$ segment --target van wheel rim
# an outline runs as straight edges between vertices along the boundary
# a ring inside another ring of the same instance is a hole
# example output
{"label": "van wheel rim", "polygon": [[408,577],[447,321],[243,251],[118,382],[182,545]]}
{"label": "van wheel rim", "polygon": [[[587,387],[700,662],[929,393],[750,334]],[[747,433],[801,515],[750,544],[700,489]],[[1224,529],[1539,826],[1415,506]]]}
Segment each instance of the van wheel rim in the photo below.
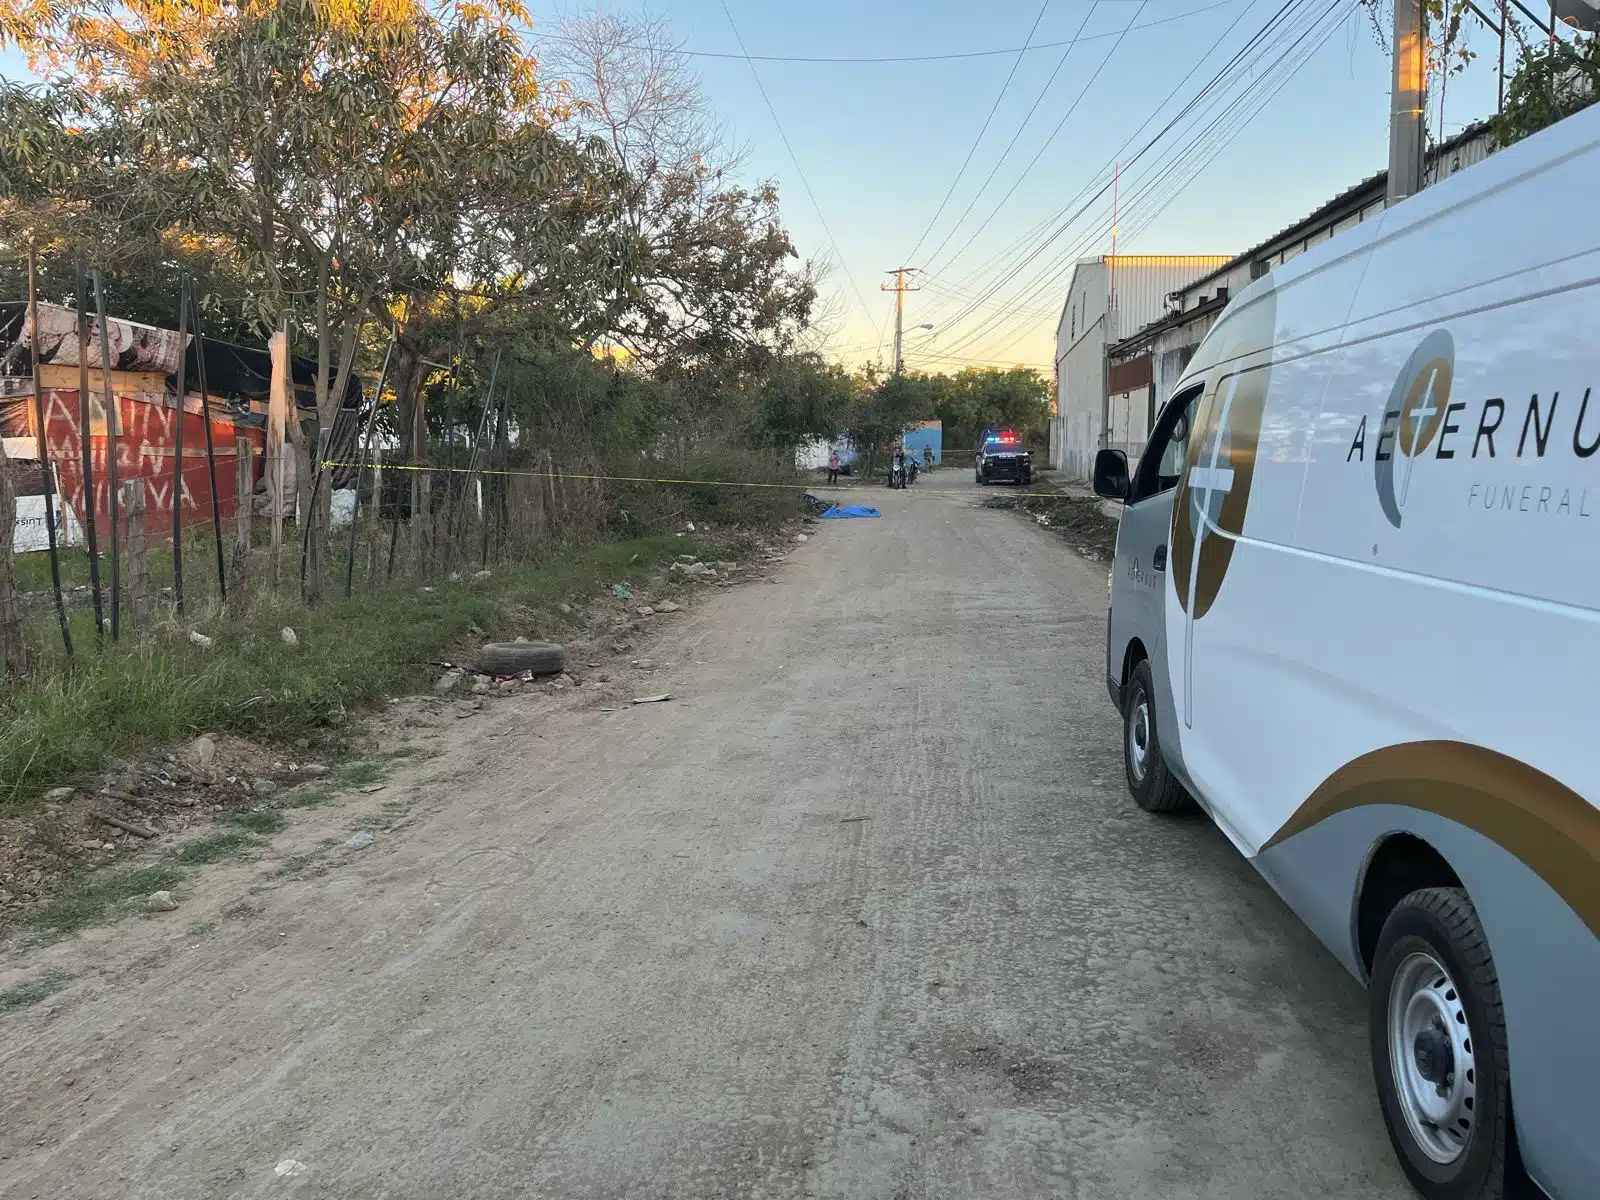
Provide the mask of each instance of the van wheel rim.
{"label": "van wheel rim", "polygon": [[1476,1069],[1474,1042],[1459,989],[1444,966],[1431,954],[1419,952],[1408,955],[1395,975],[1390,990],[1388,1017],[1390,1064],[1401,1111],[1414,1142],[1429,1159],[1440,1165],[1453,1164],[1468,1150],[1476,1120]]}
{"label": "van wheel rim", "polygon": [[1141,691],[1136,697],[1131,709],[1127,726],[1127,744],[1129,763],[1136,783],[1142,782],[1147,772],[1150,749],[1151,734],[1148,698]]}

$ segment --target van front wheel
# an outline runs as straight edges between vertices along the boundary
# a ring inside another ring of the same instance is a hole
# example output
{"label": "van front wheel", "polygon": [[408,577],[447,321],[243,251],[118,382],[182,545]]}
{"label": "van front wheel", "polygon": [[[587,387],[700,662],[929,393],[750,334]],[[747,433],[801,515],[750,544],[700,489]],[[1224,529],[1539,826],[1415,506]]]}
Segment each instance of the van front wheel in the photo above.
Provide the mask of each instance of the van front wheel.
{"label": "van front wheel", "polygon": [[1429,888],[1412,893],[1396,904],[1379,935],[1369,990],[1370,1049],[1383,1118],[1403,1170],[1417,1191],[1429,1200],[1499,1200],[1508,1194],[1507,1183],[1518,1178],[1509,1107],[1509,1060],[1498,978],[1485,934],[1466,891],[1458,888]]}
{"label": "van front wheel", "polygon": [[1142,661],[1135,667],[1128,684],[1124,708],[1124,752],[1126,777],[1130,791],[1140,808],[1150,813],[1169,813],[1186,810],[1192,803],[1187,793],[1165,764],[1157,734],[1151,670],[1147,661]]}

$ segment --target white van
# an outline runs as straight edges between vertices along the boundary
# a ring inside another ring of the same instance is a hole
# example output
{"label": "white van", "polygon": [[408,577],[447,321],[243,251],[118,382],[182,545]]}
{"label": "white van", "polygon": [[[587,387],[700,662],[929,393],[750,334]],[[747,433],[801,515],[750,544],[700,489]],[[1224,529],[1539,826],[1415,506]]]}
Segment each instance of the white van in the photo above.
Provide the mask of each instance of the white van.
{"label": "white van", "polygon": [[1600,626],[1600,105],[1437,185],[1250,285],[1207,336],[1165,407],[1135,473],[1118,451],[1100,452],[1095,488],[1124,502],[1111,585],[1107,684],[1125,719],[1126,778],[1140,806],[1159,813],[1197,802],[1346,967],[1369,986],[1372,1063],[1384,1118],[1403,1167],[1421,1195],[1440,1199],[1514,1195],[1524,1174],[1560,1200],[1600,1194]]}

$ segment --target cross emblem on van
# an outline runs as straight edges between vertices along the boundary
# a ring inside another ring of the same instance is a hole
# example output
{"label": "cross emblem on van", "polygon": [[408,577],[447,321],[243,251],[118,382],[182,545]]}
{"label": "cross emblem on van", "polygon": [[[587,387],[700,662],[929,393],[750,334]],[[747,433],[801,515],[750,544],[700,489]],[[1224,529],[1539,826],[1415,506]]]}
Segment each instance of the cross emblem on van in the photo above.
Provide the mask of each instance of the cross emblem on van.
{"label": "cross emblem on van", "polygon": [[1237,476],[1231,457],[1230,418],[1239,381],[1237,374],[1229,380],[1216,427],[1208,435],[1198,458],[1188,471],[1188,484],[1191,507],[1191,523],[1197,547],[1208,531],[1205,526],[1219,527],[1223,504],[1234,489]]}
{"label": "cross emblem on van", "polygon": [[[1399,529],[1417,461],[1425,454],[1444,425],[1454,381],[1455,352],[1453,339],[1447,328],[1434,329],[1413,349],[1397,375],[1387,401],[1383,406],[1377,452],[1372,455],[1375,492],[1385,517],[1392,526]],[[1403,471],[1397,468],[1400,459],[1406,461]]]}
{"label": "cross emblem on van", "polygon": [[1431,419],[1443,411],[1434,401],[1434,396],[1439,380],[1440,373],[1436,365],[1430,372],[1426,389],[1408,414],[1402,414],[1402,420],[1409,418],[1412,429],[1410,444],[1404,448],[1407,458],[1407,464],[1397,501],[1398,506],[1404,507],[1417,459],[1421,450],[1426,448],[1424,433]]}

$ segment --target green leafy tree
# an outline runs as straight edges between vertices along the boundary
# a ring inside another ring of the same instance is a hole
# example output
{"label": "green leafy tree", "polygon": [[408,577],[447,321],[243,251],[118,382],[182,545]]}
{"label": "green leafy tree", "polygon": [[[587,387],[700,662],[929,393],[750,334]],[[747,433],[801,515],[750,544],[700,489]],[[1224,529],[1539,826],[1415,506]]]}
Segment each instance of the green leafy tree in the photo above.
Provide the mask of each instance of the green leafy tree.
{"label": "green leafy tree", "polygon": [[[550,135],[532,58],[514,21],[526,15],[509,2],[434,6],[415,0],[250,0],[173,5],[156,0],[63,0],[11,10],[0,30],[43,65],[72,73],[86,125],[119,154],[69,179],[63,201],[92,211],[114,205],[121,224],[226,244],[253,285],[239,294],[247,318],[264,327],[292,314],[313,338],[318,363],[317,416],[324,428],[333,420],[367,320],[402,325],[434,308],[438,292],[506,271],[506,246],[517,246],[517,265],[557,263],[571,247],[558,204],[534,213],[554,184],[584,172],[571,166],[580,149]],[[327,509],[325,494],[312,513],[310,599],[320,595]]]}
{"label": "green leafy tree", "polygon": [[1041,437],[1048,425],[1050,382],[1035,369],[1018,366],[1010,368],[974,367],[944,378],[945,384],[935,392],[937,403],[933,414],[942,422],[945,445],[964,448],[974,443],[983,429],[1003,426],[1012,428],[1028,438]]}
{"label": "green leafy tree", "polygon": [[1508,82],[1505,107],[1494,122],[1494,133],[1501,146],[1509,145],[1579,111],[1600,100],[1600,35],[1588,35],[1568,40],[1521,45],[1516,71]]}
{"label": "green leafy tree", "polygon": [[748,441],[791,459],[795,451],[803,444],[814,439],[830,440],[838,436],[856,399],[855,381],[840,367],[827,364],[813,354],[784,359],[758,384],[746,435]]}

